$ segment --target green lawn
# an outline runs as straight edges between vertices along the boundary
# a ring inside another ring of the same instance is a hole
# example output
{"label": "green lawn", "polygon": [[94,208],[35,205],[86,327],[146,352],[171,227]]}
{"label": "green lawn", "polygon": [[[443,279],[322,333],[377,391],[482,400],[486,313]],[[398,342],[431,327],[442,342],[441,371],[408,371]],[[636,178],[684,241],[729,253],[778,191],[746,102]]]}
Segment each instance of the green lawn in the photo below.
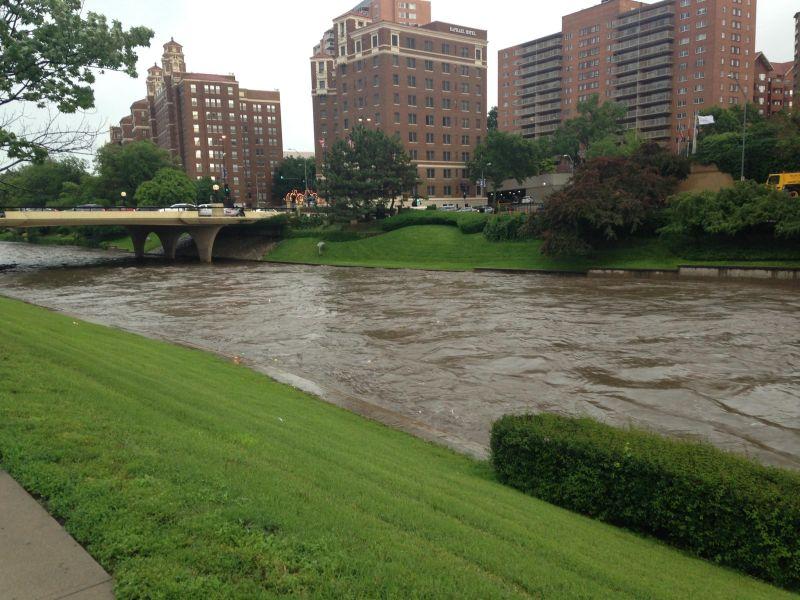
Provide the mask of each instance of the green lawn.
{"label": "green lawn", "polygon": [[[268,255],[265,260],[277,262],[441,270],[469,270],[478,268],[584,271],[591,268],[649,269],[674,269],[680,265],[693,264],[736,265],[742,261],[692,261],[675,255],[658,239],[634,241],[613,250],[600,252],[596,256],[583,258],[552,258],[540,254],[541,241],[511,242],[489,242],[480,234],[464,235],[456,227],[428,225],[409,227],[357,241],[335,243],[327,242],[323,256],[319,257],[317,247],[318,239],[310,238],[287,239]],[[750,266],[777,266],[800,267],[800,261],[755,261],[744,263]]]}
{"label": "green lawn", "polygon": [[495,483],[488,466],[358,417],[215,356],[93,325],[0,297],[0,465],[45,503],[48,508],[115,578],[118,598],[255,598],[287,593],[318,597],[453,598],[782,598],[790,594],[677,552],[658,543],[564,511]]}
{"label": "green lawn", "polygon": [[[117,239],[103,242],[103,246],[107,248],[122,250],[130,252],[134,252],[132,239],[128,236]],[[150,252],[161,248],[161,243],[159,239],[156,235],[151,233],[148,237],[145,244],[145,252]]]}

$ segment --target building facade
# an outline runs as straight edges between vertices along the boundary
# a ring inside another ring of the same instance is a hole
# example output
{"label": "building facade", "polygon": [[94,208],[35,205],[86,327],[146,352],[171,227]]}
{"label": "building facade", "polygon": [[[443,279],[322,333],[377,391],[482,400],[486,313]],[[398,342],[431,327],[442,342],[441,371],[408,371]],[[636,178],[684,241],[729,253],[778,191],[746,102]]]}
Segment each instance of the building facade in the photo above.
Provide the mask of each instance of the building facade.
{"label": "building facade", "polygon": [[759,52],[756,56],[755,65],[754,90],[753,101],[758,106],[759,114],[769,116],[784,110],[791,110],[793,106],[793,96],[794,62],[771,63],[763,53]]}
{"label": "building facade", "polygon": [[650,3],[627,0],[604,0],[601,4],[563,17],[561,31],[526,43],[499,51],[498,106],[498,123],[501,130],[519,133],[526,137],[549,135],[565,120],[577,116],[577,104],[595,94],[603,101],[617,101],[629,108],[623,126],[638,131],[641,137],[684,149],[689,142],[696,113],[712,106],[738,104],[751,97],[755,52],[756,0],[666,0]]}
{"label": "building facade", "polygon": [[195,179],[209,177],[230,187],[232,201],[250,206],[272,204],[271,191],[273,174],[283,157],[280,93],[276,91],[250,90],[241,87],[234,75],[219,75],[188,72],[182,47],[175,40],[165,43],[161,64],[149,67],[147,81],[147,98],[132,104],[132,115],[123,118],[118,127],[111,128],[111,140],[115,143],[126,143],[143,139],[150,139],[178,159],[189,177]]}
{"label": "building facade", "polygon": [[[365,2],[334,20],[332,29],[326,32],[311,59],[311,75],[317,162],[323,163],[325,150],[357,126],[371,127],[399,137],[417,168],[422,184],[414,193],[431,198],[447,199],[476,196],[476,189],[467,179],[466,164],[487,132],[487,32],[442,22],[423,22],[422,16],[430,13],[429,3]],[[416,6],[416,23],[410,24],[387,20],[381,7],[380,20],[373,20],[375,4],[394,4],[399,12]],[[419,10],[427,3],[427,13]]]}

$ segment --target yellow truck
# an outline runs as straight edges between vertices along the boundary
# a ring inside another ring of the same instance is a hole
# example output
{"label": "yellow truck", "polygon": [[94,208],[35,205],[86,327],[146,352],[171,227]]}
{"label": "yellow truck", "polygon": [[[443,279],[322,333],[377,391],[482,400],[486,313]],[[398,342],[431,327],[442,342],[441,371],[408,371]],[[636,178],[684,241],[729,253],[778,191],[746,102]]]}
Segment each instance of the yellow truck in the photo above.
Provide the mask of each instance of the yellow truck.
{"label": "yellow truck", "polygon": [[767,186],[776,190],[788,192],[791,197],[798,197],[800,194],[800,172],[795,173],[790,173],[770,174],[767,182]]}

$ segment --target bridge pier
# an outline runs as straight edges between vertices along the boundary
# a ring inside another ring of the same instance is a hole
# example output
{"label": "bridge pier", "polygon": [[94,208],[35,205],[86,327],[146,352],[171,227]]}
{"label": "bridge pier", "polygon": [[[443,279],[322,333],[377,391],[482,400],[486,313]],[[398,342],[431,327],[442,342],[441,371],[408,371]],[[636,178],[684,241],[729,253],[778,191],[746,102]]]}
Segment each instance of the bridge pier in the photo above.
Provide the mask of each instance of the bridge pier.
{"label": "bridge pier", "polygon": [[129,226],[127,229],[130,235],[133,245],[135,255],[137,259],[143,259],[145,252],[145,246],[147,238],[150,232],[149,228],[138,226]]}
{"label": "bridge pier", "polygon": [[211,263],[213,247],[216,237],[223,226],[210,226],[208,227],[187,227],[185,230],[190,234],[196,245],[200,261],[204,263]]}
{"label": "bridge pier", "polygon": [[155,231],[160,241],[166,258],[171,261],[175,261],[177,246],[182,233],[178,228],[169,227],[169,228],[159,229]]}

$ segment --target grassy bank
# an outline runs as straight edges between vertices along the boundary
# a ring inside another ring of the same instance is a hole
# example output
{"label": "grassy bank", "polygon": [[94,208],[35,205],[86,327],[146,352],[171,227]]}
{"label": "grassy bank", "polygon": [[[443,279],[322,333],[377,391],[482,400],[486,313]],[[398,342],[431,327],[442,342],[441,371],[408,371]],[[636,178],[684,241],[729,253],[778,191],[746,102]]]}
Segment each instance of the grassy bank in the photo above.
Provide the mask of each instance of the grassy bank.
{"label": "grassy bank", "polygon": [[487,466],[368,421],[216,357],[78,321],[0,297],[0,464],[45,504],[115,577],[118,597],[267,597],[282,593],[332,597],[769,598],[791,597],[782,591],[684,555],[655,542],[573,514],[495,483]]}
{"label": "grassy bank", "polygon": [[463,234],[456,227],[431,225],[409,227],[361,240],[348,242],[327,242],[323,256],[319,256],[317,249],[318,238],[285,239],[265,260],[277,262],[396,268],[444,270],[466,270],[481,268],[581,271],[593,268],[648,269],[676,269],[679,265],[694,264],[769,266],[800,267],[800,261],[702,261],[690,260],[674,254],[664,243],[657,239],[634,241],[591,257],[569,258],[544,257],[540,252],[541,241],[509,242],[489,242],[480,234]]}

